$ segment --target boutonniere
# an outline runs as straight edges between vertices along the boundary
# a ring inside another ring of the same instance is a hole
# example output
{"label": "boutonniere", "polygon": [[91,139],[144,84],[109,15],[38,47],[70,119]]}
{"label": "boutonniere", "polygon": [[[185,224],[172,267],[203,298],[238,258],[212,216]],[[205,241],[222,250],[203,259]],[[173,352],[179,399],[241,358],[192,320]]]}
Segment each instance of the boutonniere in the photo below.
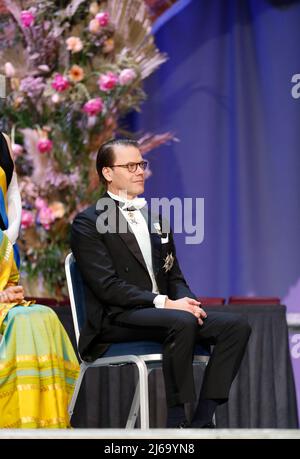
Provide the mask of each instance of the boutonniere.
{"label": "boutonniere", "polygon": [[154,222],[153,225],[155,229],[159,235],[162,235],[162,232],[161,227],[159,222]]}
{"label": "boutonniere", "polygon": [[172,269],[174,262],[174,257],[172,253],[168,253],[166,257],[164,259],[165,264],[164,262],[163,268],[165,271],[166,272],[170,271]]}

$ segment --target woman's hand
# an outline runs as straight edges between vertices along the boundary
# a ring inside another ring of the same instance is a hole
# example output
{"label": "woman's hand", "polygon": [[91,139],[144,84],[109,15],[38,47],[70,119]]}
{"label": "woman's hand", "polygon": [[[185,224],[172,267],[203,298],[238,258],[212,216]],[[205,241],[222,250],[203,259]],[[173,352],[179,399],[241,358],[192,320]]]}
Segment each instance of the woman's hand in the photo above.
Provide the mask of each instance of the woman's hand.
{"label": "woman's hand", "polygon": [[22,286],[18,285],[19,286],[11,286],[0,292],[0,302],[7,303],[22,301],[24,298],[24,290]]}

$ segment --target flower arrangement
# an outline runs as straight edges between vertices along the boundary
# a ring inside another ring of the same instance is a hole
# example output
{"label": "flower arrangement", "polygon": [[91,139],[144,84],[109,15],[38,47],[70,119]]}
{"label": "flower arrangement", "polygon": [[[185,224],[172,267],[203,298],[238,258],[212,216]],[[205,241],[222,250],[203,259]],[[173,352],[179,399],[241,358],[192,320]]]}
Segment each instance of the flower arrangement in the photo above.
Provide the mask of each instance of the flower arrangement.
{"label": "flower arrangement", "polygon": [[[146,5],[142,0],[114,0],[91,2],[82,0],[22,2],[22,9],[18,1],[6,0],[5,4],[10,14],[7,36],[2,36],[0,52],[9,49],[13,58],[7,61],[2,52],[3,70],[7,78],[8,93],[2,111],[2,116],[11,131],[12,146],[20,185],[23,207],[20,241],[22,268],[28,279],[38,280],[39,275],[53,296],[65,295],[64,257],[69,250],[69,235],[70,225],[76,213],[96,201],[100,194],[98,179],[95,168],[95,156],[101,143],[117,134],[119,119],[132,109],[139,110],[141,104],[146,97],[142,87],[143,80],[160,66],[167,58],[155,47]],[[172,138],[170,132],[159,135],[146,134],[139,140],[143,154]]]}

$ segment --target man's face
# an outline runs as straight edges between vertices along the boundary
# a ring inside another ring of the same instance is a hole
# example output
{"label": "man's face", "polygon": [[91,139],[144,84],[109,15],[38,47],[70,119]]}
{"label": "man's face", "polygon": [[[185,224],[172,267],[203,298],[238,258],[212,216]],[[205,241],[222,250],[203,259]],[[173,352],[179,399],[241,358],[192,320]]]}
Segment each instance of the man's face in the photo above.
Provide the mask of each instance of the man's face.
{"label": "man's face", "polygon": [[[131,199],[144,192],[144,187],[145,173],[139,165],[135,172],[131,172],[125,167],[103,168],[103,172],[109,182],[108,186],[108,190],[117,195],[127,193],[127,197]],[[138,163],[144,160],[143,159],[139,150],[139,149],[131,145],[114,145],[114,161],[113,165],[125,165],[129,163]]]}

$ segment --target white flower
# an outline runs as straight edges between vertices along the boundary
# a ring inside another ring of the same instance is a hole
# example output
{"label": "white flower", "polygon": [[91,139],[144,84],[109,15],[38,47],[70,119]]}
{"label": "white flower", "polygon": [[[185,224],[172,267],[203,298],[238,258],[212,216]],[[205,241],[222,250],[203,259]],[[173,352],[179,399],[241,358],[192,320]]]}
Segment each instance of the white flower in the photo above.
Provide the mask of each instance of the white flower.
{"label": "white flower", "polygon": [[94,1],[95,2],[92,2],[89,8],[89,12],[93,15],[95,16],[99,11],[99,7],[98,3]]}
{"label": "white flower", "polygon": [[52,95],[51,99],[54,104],[56,104],[60,102],[60,98],[59,94],[56,93]]}
{"label": "white flower", "polygon": [[9,78],[11,78],[15,76],[16,72],[15,68],[14,67],[10,62],[6,62],[4,66],[5,75]]}

